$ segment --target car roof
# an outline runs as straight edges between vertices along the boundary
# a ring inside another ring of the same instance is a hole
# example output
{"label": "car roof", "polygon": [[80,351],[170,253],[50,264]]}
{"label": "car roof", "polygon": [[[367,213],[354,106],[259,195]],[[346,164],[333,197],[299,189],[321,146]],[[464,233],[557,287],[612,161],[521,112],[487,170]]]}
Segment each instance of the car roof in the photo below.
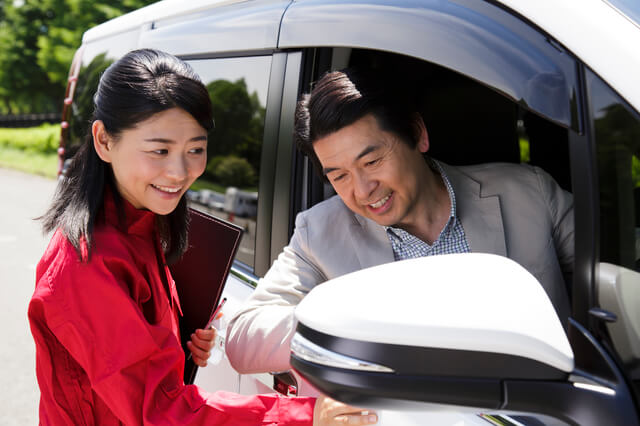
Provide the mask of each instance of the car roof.
{"label": "car roof", "polygon": [[110,35],[137,29],[157,21],[168,18],[175,18],[180,16],[193,14],[217,7],[243,2],[247,0],[190,0],[186,2],[183,0],[162,0],[157,2],[110,20],[94,27],[86,31],[83,36],[82,43],[88,43]]}
{"label": "car roof", "polygon": [[[579,58],[593,71],[609,84],[638,111],[640,111],[640,93],[635,80],[640,71],[640,29],[637,24],[604,0],[582,0],[578,3],[573,0],[493,0],[492,3],[514,12],[542,30]],[[251,4],[257,7],[266,3],[279,3],[284,16],[281,25],[292,22],[286,19],[289,15],[308,20],[309,16],[288,13],[308,6],[311,12],[315,7],[336,2],[327,0],[191,0],[187,2],[180,0],[163,0],[92,28],[84,34],[83,44],[117,33],[151,27],[153,23],[168,19],[175,21],[180,16],[199,14],[215,8],[237,4],[244,9]],[[385,4],[396,7],[416,5],[416,1],[394,0],[377,0],[374,5],[370,0],[350,0],[346,2],[363,7],[370,5],[371,14],[386,12],[380,6]],[[279,39],[275,48],[286,48],[294,46],[287,40]],[[337,15],[329,18],[337,23],[342,18]],[[287,3],[294,4],[288,10]],[[407,38],[399,37],[399,43]],[[433,0],[424,0],[425,5]]]}

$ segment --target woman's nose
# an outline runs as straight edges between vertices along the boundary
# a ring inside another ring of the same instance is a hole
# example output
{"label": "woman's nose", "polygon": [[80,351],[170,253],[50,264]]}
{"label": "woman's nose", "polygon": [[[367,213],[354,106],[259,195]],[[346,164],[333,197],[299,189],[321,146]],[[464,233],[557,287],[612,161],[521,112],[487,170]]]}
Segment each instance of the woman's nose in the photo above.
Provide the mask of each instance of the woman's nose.
{"label": "woman's nose", "polygon": [[187,159],[182,155],[176,155],[171,158],[170,159],[168,167],[166,173],[167,176],[175,180],[182,180],[186,177],[188,173],[187,168]]}

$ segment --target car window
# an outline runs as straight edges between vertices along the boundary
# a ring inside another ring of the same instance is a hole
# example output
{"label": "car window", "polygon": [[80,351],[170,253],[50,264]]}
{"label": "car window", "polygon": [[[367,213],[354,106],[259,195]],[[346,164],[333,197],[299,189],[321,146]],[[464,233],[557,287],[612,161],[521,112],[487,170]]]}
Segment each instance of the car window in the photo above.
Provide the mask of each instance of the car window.
{"label": "car window", "polygon": [[590,107],[594,125],[600,195],[600,260],[640,272],[640,115],[630,107],[597,76],[588,71],[587,80],[591,103]]}
{"label": "car window", "polygon": [[90,121],[94,108],[93,97],[97,89],[100,77],[109,65],[114,62],[114,59],[108,56],[105,51],[87,60],[85,56],[80,68],[73,97],[73,102],[66,118],[68,125],[66,132],[63,136],[65,141],[65,158],[72,158],[75,153],[81,145],[89,131]]}
{"label": "car window", "polygon": [[[355,66],[381,73],[392,73],[404,82],[405,89],[415,94],[418,107],[427,127],[430,141],[429,155],[450,165],[463,165],[498,162],[526,163],[540,167],[552,175],[561,186],[568,191],[572,191],[569,155],[569,131],[567,127],[542,116],[524,105],[497,91],[488,85],[431,62],[396,54],[365,49],[335,49],[333,56],[342,58],[332,67]],[[561,103],[570,101],[563,98],[552,100]],[[557,96],[570,96],[564,92],[557,92]]]}
{"label": "car window", "polygon": [[264,130],[265,110],[271,62],[271,56],[252,57],[197,60],[188,61],[203,80],[209,92],[213,105],[215,128],[210,132],[207,153],[208,160],[205,174],[195,182],[188,193],[192,207],[237,224],[245,228],[236,259],[253,269],[255,258],[257,207],[260,167],[260,160]]}

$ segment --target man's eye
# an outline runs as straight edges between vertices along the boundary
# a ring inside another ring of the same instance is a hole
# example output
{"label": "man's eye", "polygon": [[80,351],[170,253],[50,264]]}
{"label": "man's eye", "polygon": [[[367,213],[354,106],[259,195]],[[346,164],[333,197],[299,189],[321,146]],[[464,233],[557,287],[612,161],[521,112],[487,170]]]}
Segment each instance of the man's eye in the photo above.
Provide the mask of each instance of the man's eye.
{"label": "man's eye", "polygon": [[364,164],[367,166],[371,166],[377,164],[380,160],[380,158],[377,158],[377,159],[369,161]]}
{"label": "man's eye", "polygon": [[337,176],[336,176],[331,179],[333,182],[337,182],[343,180],[345,176],[345,174],[341,174]]}
{"label": "man's eye", "polygon": [[168,151],[167,149],[158,149],[151,151],[155,154],[161,155],[165,155],[169,152]]}

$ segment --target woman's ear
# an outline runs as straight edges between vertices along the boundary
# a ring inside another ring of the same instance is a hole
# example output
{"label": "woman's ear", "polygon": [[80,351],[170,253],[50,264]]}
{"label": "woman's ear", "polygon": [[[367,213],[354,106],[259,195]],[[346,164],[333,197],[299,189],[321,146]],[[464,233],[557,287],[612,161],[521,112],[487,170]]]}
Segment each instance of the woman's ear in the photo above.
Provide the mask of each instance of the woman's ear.
{"label": "woman's ear", "polygon": [[426,153],[429,149],[429,139],[427,130],[424,122],[420,114],[416,113],[414,117],[414,124],[417,136],[417,142],[416,146],[418,150],[422,153]]}
{"label": "woman's ear", "polygon": [[97,154],[104,162],[109,163],[111,162],[111,150],[112,144],[111,139],[104,126],[104,123],[100,120],[95,120],[92,125],[92,137],[95,150]]}

